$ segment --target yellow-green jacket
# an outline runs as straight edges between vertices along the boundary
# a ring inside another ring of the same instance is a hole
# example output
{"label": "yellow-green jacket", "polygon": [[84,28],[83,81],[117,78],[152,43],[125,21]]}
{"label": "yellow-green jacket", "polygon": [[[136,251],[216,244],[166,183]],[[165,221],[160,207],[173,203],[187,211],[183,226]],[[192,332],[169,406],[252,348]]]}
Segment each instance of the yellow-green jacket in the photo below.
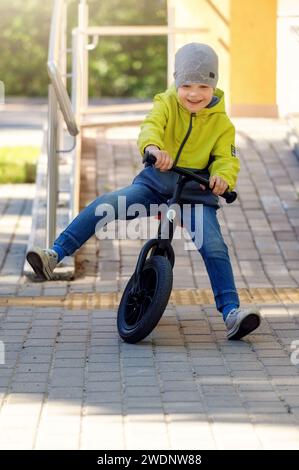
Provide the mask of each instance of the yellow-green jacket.
{"label": "yellow-green jacket", "polygon": [[235,142],[235,129],[225,111],[223,91],[219,89],[215,90],[213,99],[209,106],[194,114],[185,109],[179,102],[176,89],[173,85],[165,92],[155,96],[153,108],[147,116],[141,126],[141,130],[138,139],[138,146],[142,155],[146,146],[152,144],[157,146],[162,150],[166,150],[174,160],[191,125],[192,129],[180,155],[177,165],[185,168],[202,169],[208,166],[210,156],[215,158],[208,168],[210,176],[217,175],[223,178],[229,185],[229,190],[234,190],[240,166],[239,160],[236,155]]}

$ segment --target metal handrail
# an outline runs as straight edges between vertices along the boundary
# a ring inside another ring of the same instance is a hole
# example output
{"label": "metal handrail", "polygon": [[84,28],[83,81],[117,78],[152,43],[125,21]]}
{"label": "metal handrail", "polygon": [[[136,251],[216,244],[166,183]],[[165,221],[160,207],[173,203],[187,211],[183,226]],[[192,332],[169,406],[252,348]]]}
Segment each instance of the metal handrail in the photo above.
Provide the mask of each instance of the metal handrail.
{"label": "metal handrail", "polygon": [[51,24],[49,43],[49,49],[47,66],[49,77],[54,88],[57,99],[66,124],[69,132],[72,136],[76,136],[79,132],[69,96],[63,82],[58,66],[60,50],[60,27],[62,20],[63,11],[65,0],[55,0]]}
{"label": "metal handrail", "polygon": [[76,113],[73,109],[67,90],[66,85],[67,72],[66,67],[66,56],[67,52],[66,41],[67,5],[67,0],[54,0],[53,12],[51,22],[47,67],[50,80],[48,98],[48,162],[47,185],[46,239],[46,245],[51,246],[56,238],[57,224],[57,211],[59,188],[59,154],[67,151],[61,149],[65,135],[63,129],[62,120],[64,120],[69,134],[75,137],[74,145],[70,151],[76,146],[76,150],[72,157],[73,174],[70,176],[71,186],[72,217],[78,208],[74,206],[73,201],[78,199],[77,195],[78,191],[78,178],[76,174],[78,166],[77,160],[80,149],[80,139],[75,138],[79,133],[79,129],[77,125]]}
{"label": "metal handrail", "polygon": [[[179,27],[168,25],[136,25],[102,26],[89,26],[88,24],[81,28],[81,33],[87,37],[92,36],[92,43],[85,45],[86,51],[94,49],[98,42],[99,37],[118,36],[161,36],[165,35],[169,38],[173,38],[177,34],[207,34],[210,32],[210,28],[204,27]],[[173,80],[174,56],[173,41],[168,41],[168,53],[167,78],[168,86],[170,86]],[[88,79],[88,73],[86,65],[83,67],[84,79],[85,84],[82,91],[82,102],[83,106],[87,107],[88,101],[88,88],[86,84]],[[87,0],[81,0],[83,3]]]}
{"label": "metal handrail", "polygon": [[70,99],[62,80],[62,77],[55,62],[53,61],[48,61],[47,65],[49,77],[54,88],[57,99],[63,116],[69,133],[73,136],[79,135],[79,129],[78,129],[74,113],[72,108]]}
{"label": "metal handrail", "polygon": [[190,27],[172,27],[165,25],[160,26],[154,25],[131,25],[126,25],[124,26],[90,26],[86,29],[85,33],[89,35],[96,36],[113,36],[111,35],[120,36],[139,36],[137,35],[146,36],[156,36],[167,35],[199,33],[209,33],[211,28],[196,27],[198,28]]}

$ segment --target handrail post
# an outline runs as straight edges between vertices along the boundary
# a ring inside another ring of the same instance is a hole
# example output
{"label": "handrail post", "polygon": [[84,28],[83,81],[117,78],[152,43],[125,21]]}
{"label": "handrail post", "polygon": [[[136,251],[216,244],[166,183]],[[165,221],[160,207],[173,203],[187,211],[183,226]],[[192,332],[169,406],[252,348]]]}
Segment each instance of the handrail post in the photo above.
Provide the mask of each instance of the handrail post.
{"label": "handrail post", "polygon": [[48,154],[48,167],[47,190],[47,197],[46,238],[46,246],[51,247],[56,237],[56,211],[58,195],[58,172],[57,149],[58,125],[58,105],[56,96],[53,85],[49,85],[48,92],[48,140],[47,144]]}
{"label": "handrail post", "polygon": [[[175,45],[174,34],[168,34],[167,37],[167,81],[168,87],[171,85],[174,79],[173,76],[174,69],[174,65]],[[172,28],[175,24],[175,7],[172,0],[168,0],[167,2],[168,18],[168,26]]]}
{"label": "handrail post", "polygon": [[[79,52],[80,44],[80,37],[82,34],[78,28],[72,31],[72,105],[76,121],[80,126],[81,118],[82,96],[82,67],[81,56]],[[79,213],[80,187],[80,179],[81,157],[81,139],[78,135],[76,138],[76,147],[73,161],[72,178],[72,182],[73,192],[71,202],[71,215],[73,219]]]}
{"label": "handrail post", "polygon": [[[60,35],[60,48],[59,61],[58,65],[61,75],[63,84],[66,89],[67,87],[67,3],[65,0],[63,3],[62,11]],[[64,138],[64,122],[63,117],[61,112],[59,112],[58,133],[58,139],[57,148],[61,148],[63,146]]]}
{"label": "handrail post", "polygon": [[79,36],[79,53],[81,57],[82,73],[81,103],[80,103],[82,107],[87,108],[88,106],[88,79],[89,81],[88,72],[88,48],[87,50],[88,37],[86,33],[88,27],[89,19],[89,8],[86,0],[80,0],[80,3],[78,7],[78,27],[81,33]]}
{"label": "handrail post", "polygon": [[75,115],[76,122],[79,122],[80,118],[80,112],[82,100],[82,66],[80,54],[79,52],[80,30],[77,28],[72,30],[72,85],[71,94],[72,108]]}

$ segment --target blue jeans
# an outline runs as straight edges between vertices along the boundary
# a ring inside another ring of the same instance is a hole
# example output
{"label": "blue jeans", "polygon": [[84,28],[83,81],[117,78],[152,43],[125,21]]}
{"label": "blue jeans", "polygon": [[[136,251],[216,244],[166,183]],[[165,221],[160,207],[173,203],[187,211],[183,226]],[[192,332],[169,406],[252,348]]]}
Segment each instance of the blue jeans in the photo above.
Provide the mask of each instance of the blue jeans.
{"label": "blue jeans", "polygon": [[[71,255],[85,243],[101,226],[101,220],[105,221],[102,226],[107,222],[107,214],[103,211],[98,212],[96,216],[96,210],[100,205],[107,204],[113,207],[114,211],[113,216],[109,220],[109,222],[115,219],[124,218],[127,220],[135,218],[133,215],[124,217],[118,213],[118,202],[120,196],[125,196],[125,204],[127,208],[133,204],[140,204],[144,206],[149,216],[150,206],[152,204],[160,205],[167,202],[166,198],[156,191],[140,183],[135,183],[131,185],[114,192],[106,193],[97,198],[79,213],[79,214],[71,223],[59,236],[54,243],[53,248],[57,247],[67,255]],[[196,230],[202,230],[202,244],[198,249],[204,261],[209,277],[214,296],[217,309],[221,311],[224,306],[230,304],[235,304],[239,307],[239,299],[235,284],[231,265],[227,247],[223,239],[220,226],[217,219],[216,207],[205,206],[201,206],[202,214],[202,227],[196,227]],[[185,227],[189,232],[196,222],[195,215],[196,206],[192,206],[190,211],[183,212],[183,221]]]}

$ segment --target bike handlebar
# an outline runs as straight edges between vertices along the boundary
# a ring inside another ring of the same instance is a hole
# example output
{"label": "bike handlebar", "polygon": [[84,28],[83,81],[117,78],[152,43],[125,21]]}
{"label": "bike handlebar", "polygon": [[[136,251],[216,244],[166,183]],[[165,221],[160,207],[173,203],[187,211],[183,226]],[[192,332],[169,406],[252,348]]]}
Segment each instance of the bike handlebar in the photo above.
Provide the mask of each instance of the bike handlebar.
{"label": "bike handlebar", "polygon": [[[180,175],[185,176],[203,185],[206,189],[210,189],[209,184],[209,179],[204,178],[189,170],[178,167],[173,167],[168,171],[172,171]],[[147,150],[143,158],[143,162],[147,168],[147,166],[153,166],[156,162],[156,157],[149,152]],[[234,191],[226,191],[220,196],[225,199],[228,204],[233,203],[237,198],[237,193]]]}

